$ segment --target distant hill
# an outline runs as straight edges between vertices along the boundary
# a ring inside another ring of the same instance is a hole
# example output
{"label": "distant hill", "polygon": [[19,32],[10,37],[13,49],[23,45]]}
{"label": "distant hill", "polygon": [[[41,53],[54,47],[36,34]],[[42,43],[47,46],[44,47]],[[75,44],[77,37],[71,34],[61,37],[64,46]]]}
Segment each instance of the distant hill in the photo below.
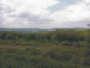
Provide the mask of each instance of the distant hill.
{"label": "distant hill", "polygon": [[49,28],[45,29],[35,28],[0,28],[0,31],[10,31],[23,32],[37,32],[46,31],[50,31],[63,30],[79,30],[77,29],[81,30],[85,30],[89,28],[55,28],[47,29]]}
{"label": "distant hill", "polygon": [[34,32],[47,31],[54,31],[56,29],[46,29],[34,28],[0,28],[0,31],[10,31],[23,32]]}

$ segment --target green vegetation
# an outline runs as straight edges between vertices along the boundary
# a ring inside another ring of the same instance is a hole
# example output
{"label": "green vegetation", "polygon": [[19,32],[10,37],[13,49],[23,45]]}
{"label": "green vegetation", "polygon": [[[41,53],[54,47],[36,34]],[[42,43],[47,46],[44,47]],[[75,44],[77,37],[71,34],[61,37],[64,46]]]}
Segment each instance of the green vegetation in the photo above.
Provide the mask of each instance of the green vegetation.
{"label": "green vegetation", "polygon": [[55,30],[57,31],[41,32],[31,33],[15,32],[4,31],[0,31],[0,68],[90,68],[90,30]]}

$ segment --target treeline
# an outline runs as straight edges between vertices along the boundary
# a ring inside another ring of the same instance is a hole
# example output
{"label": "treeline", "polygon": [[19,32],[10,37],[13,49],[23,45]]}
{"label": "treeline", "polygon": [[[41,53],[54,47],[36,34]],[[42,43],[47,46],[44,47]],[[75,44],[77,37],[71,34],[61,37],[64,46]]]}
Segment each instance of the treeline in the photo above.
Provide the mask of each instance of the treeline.
{"label": "treeline", "polygon": [[34,40],[47,41],[56,41],[61,42],[62,41],[66,41],[66,40],[71,42],[74,41],[88,41],[88,40],[90,37],[89,38],[90,31],[88,30],[60,30],[62,31],[56,30],[58,31],[44,32],[30,33],[23,33],[15,32],[1,31],[0,34],[0,39],[3,40],[28,40],[26,41],[30,40]]}

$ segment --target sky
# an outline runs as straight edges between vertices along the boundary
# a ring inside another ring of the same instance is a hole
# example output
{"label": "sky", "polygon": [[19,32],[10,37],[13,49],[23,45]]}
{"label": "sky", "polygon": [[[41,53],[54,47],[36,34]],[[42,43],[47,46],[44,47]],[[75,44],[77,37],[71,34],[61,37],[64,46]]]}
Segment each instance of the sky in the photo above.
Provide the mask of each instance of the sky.
{"label": "sky", "polygon": [[90,28],[90,27],[86,25],[90,24],[90,0],[0,0],[0,27],[7,28]]}

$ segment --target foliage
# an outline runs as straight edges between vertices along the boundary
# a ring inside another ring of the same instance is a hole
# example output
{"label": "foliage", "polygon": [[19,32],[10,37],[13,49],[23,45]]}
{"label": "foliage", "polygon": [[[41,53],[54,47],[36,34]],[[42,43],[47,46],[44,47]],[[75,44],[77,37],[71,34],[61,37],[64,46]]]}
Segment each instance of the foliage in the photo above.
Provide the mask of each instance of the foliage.
{"label": "foliage", "polygon": [[57,31],[43,32],[30,33],[14,32],[4,31],[0,31],[0,68],[90,68],[90,30],[55,30]]}

